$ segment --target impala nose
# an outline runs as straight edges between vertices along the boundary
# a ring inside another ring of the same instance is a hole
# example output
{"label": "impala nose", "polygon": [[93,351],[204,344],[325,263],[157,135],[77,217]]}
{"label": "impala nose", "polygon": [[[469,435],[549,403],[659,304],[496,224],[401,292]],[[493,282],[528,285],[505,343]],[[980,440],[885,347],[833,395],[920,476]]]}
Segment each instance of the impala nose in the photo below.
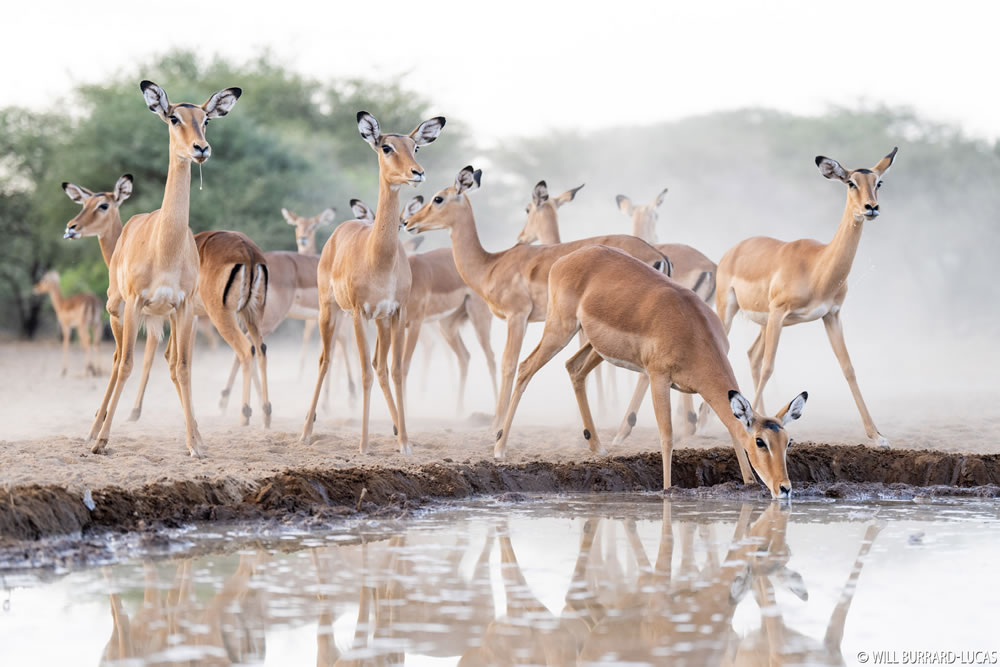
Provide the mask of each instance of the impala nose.
{"label": "impala nose", "polygon": [[203,162],[209,158],[211,153],[211,149],[209,145],[205,145],[193,144],[192,148],[194,159],[199,162]]}
{"label": "impala nose", "polygon": [[781,484],[779,487],[779,497],[785,498],[789,497],[791,490],[790,484]]}
{"label": "impala nose", "polygon": [[879,205],[875,205],[867,204],[865,208],[866,208],[865,215],[872,218],[879,216]]}
{"label": "impala nose", "polygon": [[418,182],[422,182],[424,179],[424,170],[411,169],[411,176],[412,176],[411,180]]}

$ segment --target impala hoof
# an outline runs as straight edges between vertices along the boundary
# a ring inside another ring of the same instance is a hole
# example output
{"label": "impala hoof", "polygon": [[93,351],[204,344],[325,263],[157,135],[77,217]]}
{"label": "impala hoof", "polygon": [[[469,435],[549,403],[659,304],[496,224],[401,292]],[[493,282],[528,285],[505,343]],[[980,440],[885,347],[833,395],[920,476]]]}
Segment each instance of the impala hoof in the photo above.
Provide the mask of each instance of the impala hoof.
{"label": "impala hoof", "polygon": [[141,415],[141,409],[135,407],[131,412],[127,420],[129,422],[134,422],[138,421]]}
{"label": "impala hoof", "polygon": [[874,438],[878,447],[886,449],[890,448],[890,444],[887,438],[879,434]]}
{"label": "impala hoof", "polygon": [[413,453],[411,445],[408,443],[400,445],[399,453],[406,456],[412,456]]}
{"label": "impala hoof", "polygon": [[106,448],[109,441],[105,438],[101,438],[103,439],[98,439],[92,447],[90,451],[94,454],[106,454]]}

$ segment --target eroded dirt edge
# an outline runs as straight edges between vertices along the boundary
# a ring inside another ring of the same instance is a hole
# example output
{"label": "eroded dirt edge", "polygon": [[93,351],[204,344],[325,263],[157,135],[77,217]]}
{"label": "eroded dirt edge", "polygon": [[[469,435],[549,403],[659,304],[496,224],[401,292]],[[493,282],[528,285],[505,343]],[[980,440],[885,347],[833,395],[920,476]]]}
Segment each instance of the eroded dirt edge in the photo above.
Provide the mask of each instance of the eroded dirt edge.
{"label": "eroded dirt edge", "polygon": [[[510,493],[569,493],[655,491],[662,489],[661,459],[658,452],[638,455],[589,459],[571,463],[540,461],[512,465],[489,460],[467,463],[446,462],[397,468],[376,464],[342,469],[293,469],[247,483],[229,479],[200,479],[152,484],[132,490],[111,486],[91,490],[91,498],[58,486],[35,485],[15,486],[0,494],[0,555],[27,548],[31,542],[59,535],[76,536],[80,539],[103,532],[158,531],[197,521],[295,520],[314,525],[346,516],[404,511],[435,500]],[[883,450],[862,446],[838,446],[803,443],[788,452],[788,466],[796,497],[912,497],[918,495],[952,495],[1000,498],[1000,455],[957,454],[922,450]],[[675,494],[767,498],[762,487],[743,487],[732,448],[675,449],[672,475]]]}

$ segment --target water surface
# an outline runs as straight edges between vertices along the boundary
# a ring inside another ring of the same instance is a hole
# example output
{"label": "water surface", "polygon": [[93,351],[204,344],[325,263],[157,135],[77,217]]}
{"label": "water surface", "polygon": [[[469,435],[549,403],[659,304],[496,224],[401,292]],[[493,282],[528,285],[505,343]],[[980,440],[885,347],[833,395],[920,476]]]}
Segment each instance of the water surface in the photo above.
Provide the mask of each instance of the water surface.
{"label": "water surface", "polygon": [[858,664],[858,653],[893,652],[902,661],[904,651],[997,651],[996,621],[1000,616],[1000,504],[992,501],[798,502],[791,504],[664,499],[653,495],[559,497],[513,503],[484,500],[449,506],[403,522],[366,520],[326,532],[288,533],[250,540],[240,530],[194,529],[178,537],[178,553],[74,572],[23,572],[1,576],[0,664],[262,664],[285,665],[379,664],[433,665]]}

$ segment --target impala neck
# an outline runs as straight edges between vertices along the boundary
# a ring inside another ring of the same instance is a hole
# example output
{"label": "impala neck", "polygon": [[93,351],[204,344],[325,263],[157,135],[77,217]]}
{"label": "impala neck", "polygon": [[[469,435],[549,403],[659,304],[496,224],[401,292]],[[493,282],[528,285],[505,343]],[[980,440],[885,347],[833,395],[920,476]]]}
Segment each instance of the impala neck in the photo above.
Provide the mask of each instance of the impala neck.
{"label": "impala neck", "polygon": [[401,208],[399,190],[400,186],[393,186],[380,178],[379,190],[377,207],[372,231],[369,235],[367,245],[368,260],[372,266],[388,270],[396,264],[399,243],[398,232]]}
{"label": "impala neck", "polygon": [[544,245],[561,244],[561,238],[557,224],[545,224],[542,228],[539,234],[538,242]]}
{"label": "impala neck", "polygon": [[178,237],[190,233],[189,224],[191,160],[176,157],[171,149],[171,161],[169,165],[163,200],[158,220],[158,248],[176,247]]}
{"label": "impala neck", "polygon": [[56,283],[51,283],[46,287],[52,302],[53,308],[57,313],[61,313],[64,302],[63,296],[61,292],[61,287]]}
{"label": "impala neck", "polygon": [[315,234],[313,234],[308,244],[304,247],[299,246],[298,250],[299,254],[309,256],[313,256],[318,254],[315,238]]}
{"label": "impala neck", "polygon": [[107,232],[98,235],[98,241],[106,266],[110,266],[111,259],[116,246],[122,232],[123,225],[122,224],[119,211],[116,207],[111,218],[109,229]]}
{"label": "impala neck", "polygon": [[455,263],[459,273],[465,282],[482,295],[485,287],[486,274],[497,259],[497,255],[486,251],[480,241],[472,208],[466,197],[464,204],[465,210],[456,216],[450,232]]}
{"label": "impala neck", "polygon": [[826,246],[822,252],[820,261],[817,266],[820,282],[825,285],[839,285],[846,281],[852,267],[861,238],[863,227],[863,221],[856,220],[848,202],[846,206],[838,229],[831,242]]}

